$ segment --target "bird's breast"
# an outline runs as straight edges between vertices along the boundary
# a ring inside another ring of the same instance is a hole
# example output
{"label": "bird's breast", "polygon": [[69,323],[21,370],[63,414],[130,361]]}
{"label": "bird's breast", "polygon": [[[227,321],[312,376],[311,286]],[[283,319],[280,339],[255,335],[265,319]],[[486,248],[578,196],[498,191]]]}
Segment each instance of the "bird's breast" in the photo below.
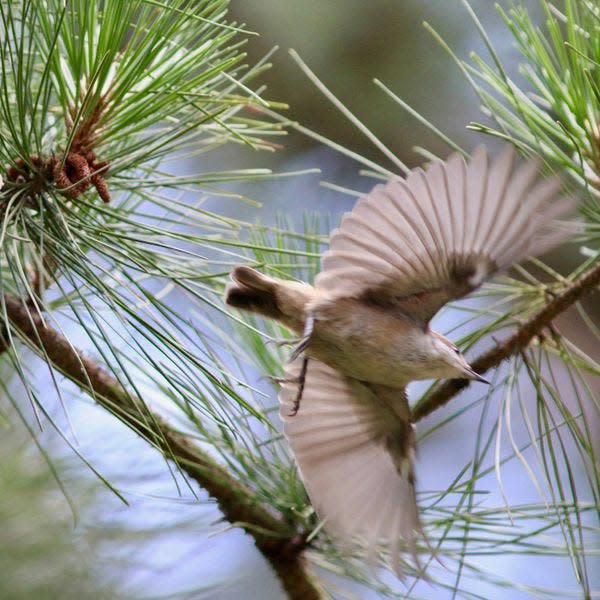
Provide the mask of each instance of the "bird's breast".
{"label": "bird's breast", "polygon": [[365,381],[393,387],[404,387],[409,381],[422,378],[423,365],[427,360],[427,335],[423,329],[412,323],[406,318],[382,307],[367,304],[355,299],[343,299],[321,302],[312,308],[316,320],[307,353],[349,376]]}

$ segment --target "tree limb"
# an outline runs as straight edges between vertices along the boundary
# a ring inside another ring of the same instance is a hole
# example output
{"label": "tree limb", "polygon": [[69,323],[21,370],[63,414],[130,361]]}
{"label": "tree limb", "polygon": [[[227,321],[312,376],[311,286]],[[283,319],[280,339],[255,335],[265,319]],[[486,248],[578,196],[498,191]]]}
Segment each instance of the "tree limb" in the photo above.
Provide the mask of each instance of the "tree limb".
{"label": "tree limb", "polygon": [[[559,294],[555,296],[537,313],[524,323],[509,337],[480,355],[471,365],[476,372],[481,374],[498,365],[505,359],[523,350],[538,333],[558,316],[586,294],[594,290],[600,283],[600,262],[571,283]],[[460,391],[470,385],[470,380],[462,379],[453,379],[437,385],[432,392],[420,400],[413,408],[412,414],[413,422],[419,421],[447,403]]]}
{"label": "tree limb", "polygon": [[[303,553],[306,543],[304,537],[290,533],[290,527],[261,504],[252,490],[231,475],[209,455],[196,446],[190,439],[171,426],[164,417],[151,411],[141,400],[132,395],[106,370],[72,346],[64,336],[43,322],[39,314],[16,298],[4,293],[3,304],[10,323],[42,356],[47,356],[53,365],[83,389],[93,394],[94,399],[174,462],[214,498],[225,518],[232,524],[240,527],[252,536],[258,549],[267,558],[291,600],[320,600],[323,596],[304,564]],[[7,344],[6,334],[3,341]]]}

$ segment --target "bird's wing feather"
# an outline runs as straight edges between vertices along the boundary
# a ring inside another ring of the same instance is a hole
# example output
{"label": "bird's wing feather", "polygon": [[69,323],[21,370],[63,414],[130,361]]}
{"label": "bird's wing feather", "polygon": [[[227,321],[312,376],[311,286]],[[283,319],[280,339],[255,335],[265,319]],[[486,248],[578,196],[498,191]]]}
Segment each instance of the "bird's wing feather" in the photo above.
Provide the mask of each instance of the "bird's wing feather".
{"label": "bird's wing feather", "polygon": [[[290,444],[307,491],[317,513],[331,533],[342,542],[364,544],[372,555],[381,550],[389,554],[394,569],[400,574],[401,550],[407,548],[415,555],[415,532],[420,532],[412,466],[414,438],[405,391],[378,386],[373,387],[344,376],[318,360],[310,358],[299,411],[291,416],[298,385],[291,381],[284,384],[279,395],[285,434]],[[297,377],[300,369],[301,358],[286,367],[287,378]]]}
{"label": "bird's wing feather", "polygon": [[397,178],[376,187],[356,204],[352,212],[343,217],[340,227],[332,233],[329,251],[323,256],[323,270],[316,278],[316,287],[335,297],[356,296],[395,308],[422,323],[428,322],[444,303],[470,293],[495,273],[528,256],[539,254],[564,241],[577,228],[573,222],[566,224],[555,221],[573,210],[574,200],[557,197],[561,184],[557,177],[538,181],[540,162],[533,159],[514,169],[514,151],[510,146],[492,163],[483,147],[478,148],[468,163],[457,153],[444,162],[435,160],[425,171],[416,168],[404,179]]}

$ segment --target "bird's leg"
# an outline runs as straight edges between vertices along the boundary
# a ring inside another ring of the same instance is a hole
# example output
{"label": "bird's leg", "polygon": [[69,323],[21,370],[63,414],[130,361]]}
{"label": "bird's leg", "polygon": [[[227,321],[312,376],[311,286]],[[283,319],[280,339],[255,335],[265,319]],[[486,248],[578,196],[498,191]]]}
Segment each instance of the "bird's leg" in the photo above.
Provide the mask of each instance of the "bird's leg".
{"label": "bird's leg", "polygon": [[308,346],[310,342],[310,338],[312,334],[314,327],[315,318],[313,312],[309,311],[307,314],[303,332],[299,342],[293,352],[290,358],[290,361],[293,361],[301,355],[305,351]]}
{"label": "bird's leg", "polygon": [[[298,340],[274,340],[270,343],[297,343],[296,347],[291,356],[290,361],[294,361],[305,351],[308,346],[314,327],[315,318],[313,312],[308,311],[302,335]],[[277,383],[298,383],[298,389],[297,394],[294,400],[292,410],[289,416],[295,416],[300,408],[300,404],[305,386],[305,382],[308,365],[308,358],[304,356],[298,377],[288,378],[269,377],[270,380]]]}
{"label": "bird's leg", "polygon": [[[314,314],[312,311],[308,311],[301,340],[294,350],[291,356],[292,361],[299,357],[306,349],[310,342],[310,338],[313,332],[315,320]],[[289,416],[295,416],[300,408],[300,404],[305,386],[305,382],[308,365],[308,358],[304,355],[300,372],[298,376],[298,389],[296,397],[294,401],[292,410]]]}
{"label": "bird's leg", "polygon": [[289,414],[290,418],[291,417],[295,416],[298,412],[304,389],[308,364],[308,358],[304,356],[302,363],[301,369],[299,374],[297,378],[298,388],[296,397],[294,400],[292,410]]}
{"label": "bird's leg", "polygon": [[282,384],[289,383],[294,384],[298,384],[298,391],[293,403],[292,411],[289,416],[295,416],[298,412],[304,389],[309,358],[304,357],[302,363],[301,369],[298,375],[294,377],[286,377],[266,376],[267,379],[273,383]]}

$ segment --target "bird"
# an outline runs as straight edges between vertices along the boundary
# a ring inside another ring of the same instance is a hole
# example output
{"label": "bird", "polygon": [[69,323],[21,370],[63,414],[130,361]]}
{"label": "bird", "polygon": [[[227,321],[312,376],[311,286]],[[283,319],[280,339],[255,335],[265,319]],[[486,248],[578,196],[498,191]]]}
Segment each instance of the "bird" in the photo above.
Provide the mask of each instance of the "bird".
{"label": "bird", "polygon": [[387,557],[387,564],[401,577],[406,563],[402,559],[408,551],[419,568],[418,541],[426,538],[421,525],[415,489],[415,433],[406,391],[409,382],[427,379],[464,378],[488,383],[469,364],[455,343],[430,328],[430,321],[445,304],[470,294],[491,277],[530,256],[540,255],[562,243],[575,231],[576,220],[566,218],[575,210],[575,199],[561,195],[561,177],[542,175],[542,160],[535,158],[519,163],[510,144],[493,160],[481,145],[467,158],[457,151],[444,161],[437,159],[381,184],[359,199],[332,234],[314,284],[272,277],[243,264],[233,269],[225,294],[226,305],[278,321],[297,335],[297,345],[282,377],[279,398],[283,429],[314,510],[340,547],[360,547],[370,556]]}

